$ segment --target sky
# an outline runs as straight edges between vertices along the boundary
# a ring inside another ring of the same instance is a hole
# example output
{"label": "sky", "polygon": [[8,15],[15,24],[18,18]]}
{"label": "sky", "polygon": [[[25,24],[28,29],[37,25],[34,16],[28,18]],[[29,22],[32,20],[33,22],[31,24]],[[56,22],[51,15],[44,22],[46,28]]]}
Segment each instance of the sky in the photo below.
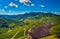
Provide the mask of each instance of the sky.
{"label": "sky", "polygon": [[14,15],[19,14],[24,14],[26,12],[52,12],[58,14],[60,14],[60,0],[0,0],[0,14],[6,14],[11,15],[16,14]]}

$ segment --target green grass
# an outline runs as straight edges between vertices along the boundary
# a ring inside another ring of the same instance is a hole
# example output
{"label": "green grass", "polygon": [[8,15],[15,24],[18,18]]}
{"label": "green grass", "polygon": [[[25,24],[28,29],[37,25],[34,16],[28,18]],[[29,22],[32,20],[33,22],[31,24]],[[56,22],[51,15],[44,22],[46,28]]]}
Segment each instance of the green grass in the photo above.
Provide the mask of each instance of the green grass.
{"label": "green grass", "polygon": [[16,27],[15,29],[7,31],[7,32],[1,35],[0,34],[0,39],[2,38],[5,39],[5,38],[10,39],[19,31],[21,30],[21,27]]}
{"label": "green grass", "polygon": [[8,30],[8,28],[0,28],[0,34],[6,33]]}
{"label": "green grass", "polygon": [[[9,27],[13,27],[15,28],[11,30],[8,28],[0,28],[0,34],[1,32],[0,36],[0,39],[10,39],[19,31],[20,31],[16,36],[15,38],[17,39],[21,39],[25,38],[24,33],[24,29],[25,27],[26,31],[33,27],[34,26],[38,26],[43,25],[44,22],[52,22],[56,24],[54,26],[60,25],[60,16],[58,17],[59,16],[54,17],[56,16],[51,17],[47,16],[48,17],[42,17],[38,19],[38,16],[37,18],[33,17],[34,18],[36,19],[32,19],[30,16],[30,19],[26,19],[21,21],[16,20],[4,19],[2,20],[1,18],[0,21],[5,22],[7,22],[8,26]],[[39,38],[40,39],[58,39],[53,35],[51,36],[50,36]],[[2,23],[0,23],[0,26],[4,24]],[[39,15],[38,15],[39,17],[41,16]]]}
{"label": "green grass", "polygon": [[55,35],[50,35],[52,36],[48,36],[40,38],[38,39],[57,39],[59,38],[55,37]]}

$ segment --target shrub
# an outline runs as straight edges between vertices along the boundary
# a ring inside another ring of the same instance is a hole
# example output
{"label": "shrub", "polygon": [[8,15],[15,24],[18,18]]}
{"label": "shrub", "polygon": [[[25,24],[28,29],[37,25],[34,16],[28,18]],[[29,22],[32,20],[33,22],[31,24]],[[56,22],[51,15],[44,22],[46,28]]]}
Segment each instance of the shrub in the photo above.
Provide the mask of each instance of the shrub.
{"label": "shrub", "polygon": [[60,37],[60,26],[54,26],[50,29],[50,33],[57,36],[58,37]]}

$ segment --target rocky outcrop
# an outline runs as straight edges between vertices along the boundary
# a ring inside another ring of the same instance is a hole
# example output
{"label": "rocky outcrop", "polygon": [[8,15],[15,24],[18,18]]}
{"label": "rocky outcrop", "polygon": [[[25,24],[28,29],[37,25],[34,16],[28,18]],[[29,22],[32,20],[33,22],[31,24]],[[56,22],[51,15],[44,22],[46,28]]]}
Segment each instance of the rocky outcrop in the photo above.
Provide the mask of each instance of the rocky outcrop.
{"label": "rocky outcrop", "polygon": [[40,37],[46,36],[50,34],[50,32],[49,32],[52,25],[52,23],[49,23],[45,24],[43,26],[39,26],[33,27],[32,28],[28,30],[28,39],[36,39]]}

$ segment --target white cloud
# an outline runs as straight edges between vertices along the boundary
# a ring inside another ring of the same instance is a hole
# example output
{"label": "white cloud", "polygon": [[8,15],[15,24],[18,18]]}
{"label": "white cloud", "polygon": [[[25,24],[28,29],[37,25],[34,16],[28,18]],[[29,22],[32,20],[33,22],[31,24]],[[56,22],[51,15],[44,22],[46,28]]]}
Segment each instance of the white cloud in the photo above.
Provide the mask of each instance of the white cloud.
{"label": "white cloud", "polygon": [[3,9],[1,10],[0,11],[1,13],[5,13],[5,10]]}
{"label": "white cloud", "polygon": [[22,3],[30,2],[30,0],[19,0],[21,4]]}
{"label": "white cloud", "polygon": [[16,9],[18,6],[19,5],[15,5]]}
{"label": "white cloud", "polygon": [[35,4],[31,4],[31,6],[35,6]]}
{"label": "white cloud", "polygon": [[12,7],[15,6],[17,9],[18,5],[12,2],[8,5]]}
{"label": "white cloud", "polygon": [[45,5],[40,5],[40,7],[45,7]]}
{"label": "white cloud", "polygon": [[59,12],[52,12],[56,14]]}
{"label": "white cloud", "polygon": [[22,3],[27,6],[34,6],[34,4],[32,4],[30,0],[19,0],[20,3]]}
{"label": "white cloud", "polygon": [[8,6],[5,6],[6,9]]}
{"label": "white cloud", "polygon": [[9,5],[10,6],[15,6],[15,4],[11,2]]}

